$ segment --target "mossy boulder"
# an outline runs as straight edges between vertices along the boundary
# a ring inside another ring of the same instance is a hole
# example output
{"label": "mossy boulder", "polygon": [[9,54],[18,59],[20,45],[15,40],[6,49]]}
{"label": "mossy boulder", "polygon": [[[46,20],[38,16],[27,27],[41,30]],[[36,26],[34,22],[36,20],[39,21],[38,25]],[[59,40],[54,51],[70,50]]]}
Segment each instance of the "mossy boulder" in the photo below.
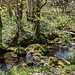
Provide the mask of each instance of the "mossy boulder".
{"label": "mossy boulder", "polygon": [[58,61],[57,58],[53,57],[51,57],[48,59],[48,63],[50,66],[54,66],[58,65]]}
{"label": "mossy boulder", "polygon": [[60,60],[58,61],[58,65],[62,66],[60,67],[65,67],[64,63]]}
{"label": "mossy boulder", "polygon": [[22,66],[25,67],[28,65],[25,63],[23,63]]}
{"label": "mossy boulder", "polygon": [[32,54],[31,55],[35,53],[35,52],[36,51],[32,50],[28,52],[28,54]]}
{"label": "mossy boulder", "polygon": [[41,63],[44,64],[46,62],[43,60],[41,60]]}
{"label": "mossy boulder", "polygon": [[59,59],[66,65],[71,65],[71,63],[67,60],[63,58]]}
{"label": "mossy boulder", "polygon": [[37,56],[33,56],[33,60],[37,62],[40,62],[40,58]]}
{"label": "mossy boulder", "polygon": [[60,41],[60,38],[56,38],[55,37],[54,42],[56,42]]}
{"label": "mossy boulder", "polygon": [[39,44],[33,44],[29,45],[26,49],[26,51],[28,51],[31,50],[29,51],[34,50],[35,51],[40,50],[44,52],[47,51]]}
{"label": "mossy boulder", "polygon": [[39,56],[43,55],[48,51],[45,49],[44,48],[42,45],[38,44],[32,44],[28,46],[25,50],[30,54],[38,56],[39,54]]}
{"label": "mossy boulder", "polygon": [[29,66],[33,66],[34,64],[34,62],[32,61],[30,61],[26,64]]}
{"label": "mossy boulder", "polygon": [[42,57],[40,56],[43,56],[39,53],[35,53],[34,56]]}

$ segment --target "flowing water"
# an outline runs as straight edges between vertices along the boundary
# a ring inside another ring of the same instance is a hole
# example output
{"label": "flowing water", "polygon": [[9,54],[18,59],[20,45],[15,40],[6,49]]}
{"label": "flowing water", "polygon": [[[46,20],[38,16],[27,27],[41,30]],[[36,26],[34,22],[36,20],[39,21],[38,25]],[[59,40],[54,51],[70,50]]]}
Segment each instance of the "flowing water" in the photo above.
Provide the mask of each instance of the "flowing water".
{"label": "flowing water", "polygon": [[[3,71],[7,71],[11,69],[12,68],[14,68],[12,67],[16,65],[21,66],[22,64],[22,63],[26,62],[26,63],[30,61],[31,60],[32,60],[31,56],[27,54],[25,57],[21,57],[17,56],[18,55],[13,52],[3,52],[1,53],[0,51],[0,69]],[[75,49],[75,45],[70,46],[72,47],[68,47],[68,49],[66,49],[61,46],[60,46],[56,49],[54,49],[54,48],[50,50],[51,51],[47,53],[48,59],[51,55],[52,56],[59,58],[63,58],[67,59],[67,57],[73,53],[72,49],[71,51],[70,48]]]}

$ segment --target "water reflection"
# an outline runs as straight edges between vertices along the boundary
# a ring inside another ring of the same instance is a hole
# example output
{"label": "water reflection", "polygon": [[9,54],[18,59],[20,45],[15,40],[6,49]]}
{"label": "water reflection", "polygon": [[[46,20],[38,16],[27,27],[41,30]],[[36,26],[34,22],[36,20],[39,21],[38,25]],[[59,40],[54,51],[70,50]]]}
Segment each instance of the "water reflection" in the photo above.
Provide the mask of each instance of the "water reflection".
{"label": "water reflection", "polygon": [[[63,49],[60,47],[56,50],[52,49],[54,50],[50,50],[50,51],[47,55],[49,56],[47,57],[53,56],[57,58],[62,58],[67,59],[69,55],[72,55],[74,53],[73,50],[68,50],[70,49],[66,50],[68,49]],[[75,46],[70,47],[73,49],[75,49]]]}

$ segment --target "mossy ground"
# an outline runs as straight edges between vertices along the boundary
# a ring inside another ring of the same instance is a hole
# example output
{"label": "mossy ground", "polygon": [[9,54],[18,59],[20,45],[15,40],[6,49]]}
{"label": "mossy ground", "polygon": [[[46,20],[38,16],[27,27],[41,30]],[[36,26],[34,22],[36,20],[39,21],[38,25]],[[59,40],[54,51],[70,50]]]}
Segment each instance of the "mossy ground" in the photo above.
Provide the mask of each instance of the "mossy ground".
{"label": "mossy ground", "polygon": [[24,75],[37,75],[35,74],[44,75],[52,74],[56,75],[56,74],[60,75],[64,74],[65,75],[69,74],[72,75],[73,74],[74,75],[75,73],[75,65],[70,65],[72,66],[66,66],[63,68],[52,68],[48,66],[42,67],[35,67],[37,68],[31,67],[19,68],[18,69],[15,65],[12,70],[9,71],[4,73],[0,71],[0,75],[4,74],[9,75],[19,75],[17,74]]}

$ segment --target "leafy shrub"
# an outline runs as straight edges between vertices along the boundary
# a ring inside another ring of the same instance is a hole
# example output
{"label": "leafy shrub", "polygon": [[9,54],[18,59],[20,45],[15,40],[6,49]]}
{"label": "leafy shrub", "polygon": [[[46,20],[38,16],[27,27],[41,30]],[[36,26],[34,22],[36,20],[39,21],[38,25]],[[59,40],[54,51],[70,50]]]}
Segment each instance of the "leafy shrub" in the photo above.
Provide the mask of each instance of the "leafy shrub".
{"label": "leafy shrub", "polygon": [[40,39],[42,43],[45,43],[46,41],[45,37],[41,35],[40,34]]}
{"label": "leafy shrub", "polygon": [[69,39],[68,36],[63,34],[64,35],[60,35],[60,36],[63,40],[63,42],[67,42],[70,41],[70,37]]}
{"label": "leafy shrub", "polygon": [[74,49],[74,53],[68,57],[68,60],[72,63],[70,64],[75,64],[75,51]]}
{"label": "leafy shrub", "polygon": [[58,28],[60,30],[67,30],[71,29],[71,21],[70,23],[71,18],[67,15],[62,15],[64,16],[58,16],[57,19],[57,24],[56,28]]}
{"label": "leafy shrub", "polygon": [[72,66],[65,66],[65,68],[63,69],[66,73],[67,72],[75,70],[75,65],[70,65]]}

